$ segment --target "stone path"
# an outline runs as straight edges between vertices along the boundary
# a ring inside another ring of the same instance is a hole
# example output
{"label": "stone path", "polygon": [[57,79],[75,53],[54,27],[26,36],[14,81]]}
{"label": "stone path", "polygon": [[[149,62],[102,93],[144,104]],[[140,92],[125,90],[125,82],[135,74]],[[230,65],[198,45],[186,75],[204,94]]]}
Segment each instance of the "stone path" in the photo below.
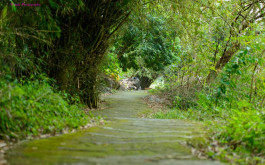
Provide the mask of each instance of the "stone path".
{"label": "stone path", "polygon": [[105,126],[90,128],[76,133],[32,141],[23,143],[15,148],[8,152],[6,158],[11,165],[85,165],[89,164],[104,165],[116,165],[120,164],[124,165],[137,164],[150,165],[154,164],[169,165],[218,165],[222,163],[206,160],[199,160],[192,156],[189,149],[182,144],[188,139],[201,134],[198,125],[178,120],[145,119],[137,118],[137,114],[148,109],[147,105],[142,102],[142,97],[148,94],[144,91],[136,91],[134,92],[122,92],[106,97],[106,101],[110,107],[102,111],[95,113],[106,116],[111,122]]}

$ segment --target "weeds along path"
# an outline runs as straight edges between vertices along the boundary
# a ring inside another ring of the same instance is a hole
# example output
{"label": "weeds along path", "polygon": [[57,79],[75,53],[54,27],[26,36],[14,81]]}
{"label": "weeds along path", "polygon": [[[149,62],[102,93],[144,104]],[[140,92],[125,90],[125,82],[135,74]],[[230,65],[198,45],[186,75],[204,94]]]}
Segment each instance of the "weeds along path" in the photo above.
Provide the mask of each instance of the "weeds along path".
{"label": "weeds along path", "polygon": [[135,91],[133,92],[120,92],[105,98],[109,108],[103,110],[96,113],[107,117],[111,121],[103,126],[91,128],[74,133],[50,138],[25,142],[14,148],[7,153],[6,158],[11,165],[63,165],[84,165],[91,164],[104,165],[108,164],[112,165],[125,164],[142,164],[146,165],[150,164],[177,165],[217,165],[222,163],[206,160],[199,160],[192,156],[189,149],[182,144],[188,139],[201,135],[200,127],[196,124],[178,120],[156,119],[147,119],[137,118],[137,114],[148,109],[147,105],[143,103],[142,98],[147,95],[147,91]]}

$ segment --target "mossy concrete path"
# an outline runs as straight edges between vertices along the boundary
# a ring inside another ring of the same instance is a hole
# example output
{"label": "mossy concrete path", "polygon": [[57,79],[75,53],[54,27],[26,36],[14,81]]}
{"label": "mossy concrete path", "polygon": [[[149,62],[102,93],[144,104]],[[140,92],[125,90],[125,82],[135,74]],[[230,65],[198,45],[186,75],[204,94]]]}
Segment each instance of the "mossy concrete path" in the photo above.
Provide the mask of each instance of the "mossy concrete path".
{"label": "mossy concrete path", "polygon": [[178,120],[143,119],[136,117],[139,113],[148,109],[147,105],[142,101],[142,97],[147,95],[147,91],[135,91],[133,92],[122,92],[106,97],[105,99],[109,107],[96,113],[107,117],[111,121],[107,124],[99,127],[94,127],[71,134],[25,142],[19,145],[8,152],[6,158],[11,165],[80,165],[95,164],[99,165],[138,164],[149,165],[147,164],[176,165],[217,165],[222,163],[206,160],[199,160],[192,156],[189,148],[183,145],[187,139],[201,135],[200,127],[196,124]]}

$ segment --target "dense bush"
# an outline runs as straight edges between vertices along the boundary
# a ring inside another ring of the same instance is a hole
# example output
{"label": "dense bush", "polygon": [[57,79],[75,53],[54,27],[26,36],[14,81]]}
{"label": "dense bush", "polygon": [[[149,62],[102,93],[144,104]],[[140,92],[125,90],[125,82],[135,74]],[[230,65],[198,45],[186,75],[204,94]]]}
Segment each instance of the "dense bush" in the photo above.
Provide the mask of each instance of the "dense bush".
{"label": "dense bush", "polygon": [[62,95],[55,93],[49,84],[43,80],[44,81],[28,81],[21,83],[16,82],[18,81],[9,82],[2,80],[0,84],[0,138],[7,139],[13,138],[14,139],[20,139],[24,138],[28,136],[34,136],[42,134],[56,133],[61,132],[64,128],[75,129],[88,123],[89,119],[88,117],[82,109],[81,105],[69,105]]}
{"label": "dense bush", "polygon": [[254,110],[250,110],[245,112],[235,111],[231,117],[231,118],[227,119],[227,123],[218,130],[221,131],[217,133],[217,136],[222,144],[228,144],[235,149],[240,152],[241,151],[247,151],[251,153],[259,154],[265,156],[265,150],[264,152],[265,144],[264,140],[265,128],[265,117],[264,113],[261,113]]}
{"label": "dense bush", "polygon": [[[227,106],[212,106],[216,103],[213,101],[211,105],[211,99],[205,95],[200,94],[198,104],[186,110],[182,110],[177,107],[166,112],[160,111],[153,114],[153,117],[163,119],[180,119],[191,120],[204,121],[209,128],[211,128],[210,135],[209,143],[212,143],[217,140],[219,150],[217,148],[214,153],[211,149],[208,153],[209,156],[232,162],[236,162],[238,164],[256,164],[264,162],[265,152],[264,148],[265,148],[264,136],[265,134],[265,115],[264,110],[252,109],[254,108],[247,109],[243,106],[250,105],[245,101],[241,101],[242,109],[232,109]],[[233,157],[236,153],[237,157]]]}

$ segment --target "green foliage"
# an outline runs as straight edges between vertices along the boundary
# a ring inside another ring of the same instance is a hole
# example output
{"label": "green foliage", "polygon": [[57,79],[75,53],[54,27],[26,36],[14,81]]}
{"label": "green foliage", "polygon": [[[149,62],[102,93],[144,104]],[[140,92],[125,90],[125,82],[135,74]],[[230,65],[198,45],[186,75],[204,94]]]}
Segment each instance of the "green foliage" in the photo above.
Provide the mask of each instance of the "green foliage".
{"label": "green foliage", "polygon": [[[51,0],[47,1],[40,1],[41,7],[14,7],[8,2],[0,3],[0,45],[2,60],[12,73],[12,79],[24,77],[28,77],[42,73],[55,80],[54,84],[61,90],[66,91],[72,96],[79,95],[81,101],[90,107],[97,107],[98,96],[97,81],[100,71],[99,67],[103,61],[105,53],[109,46],[109,39],[121,26],[130,14],[130,3],[135,1],[114,1],[104,2],[88,0],[89,1],[79,0],[70,0],[66,2],[62,0]],[[26,3],[36,3],[35,1],[30,0]]]}
{"label": "green foliage", "polygon": [[[229,109],[229,104],[226,108],[224,105],[216,107],[214,107],[215,101],[211,101],[204,96],[200,96],[199,106],[193,107],[186,110],[181,110],[176,108],[166,112],[162,111],[156,112],[153,116],[154,118],[165,119],[178,119],[191,120],[204,121],[207,126],[211,128],[210,134],[210,138],[209,142],[213,142],[212,140],[218,141],[218,149],[214,153],[211,149],[209,152],[209,156],[212,158],[218,158],[222,160],[227,161],[233,162],[237,164],[258,164],[264,162],[265,150],[264,136],[265,130],[265,112],[255,109],[243,110],[252,105],[245,101],[241,101],[237,104],[240,109]],[[211,104],[211,108],[207,105]]]}
{"label": "green foliage", "polygon": [[54,92],[50,86],[45,80],[41,81],[28,81],[21,83],[17,82],[19,81],[8,82],[4,80],[0,80],[0,117],[1,121],[0,126],[0,138],[9,139],[23,139],[29,136],[36,136],[42,134],[47,134],[60,132],[66,128],[72,129],[76,129],[88,123],[89,122],[89,118],[85,113],[82,106],[77,104],[75,105],[69,105],[63,98],[60,94]]}
{"label": "green foliage", "polygon": [[[116,54],[112,52],[115,50],[110,50],[106,56],[103,62],[102,67],[103,72],[111,77],[116,79],[119,80],[119,76],[122,71],[119,65],[118,59]],[[114,48],[113,46],[112,49]]]}
{"label": "green foliage", "polygon": [[[70,93],[64,96],[72,102],[80,102],[75,96],[79,96],[82,102],[91,107],[97,107],[98,93],[97,89],[98,77],[101,69],[107,74],[117,78],[120,71],[119,64],[123,70],[130,70],[129,75],[134,76],[139,76],[141,80],[147,80],[150,84],[162,71],[165,82],[162,91],[172,103],[173,110],[166,112],[159,112],[154,115],[158,118],[171,118],[190,119],[204,121],[214,121],[214,128],[220,132],[214,133],[222,146],[228,145],[224,152],[251,153],[259,157],[264,156],[264,142],[265,67],[264,55],[265,51],[264,14],[264,1],[234,1],[212,0],[195,1],[191,0],[183,1],[160,1],[156,3],[149,1],[136,1],[132,0],[120,1],[100,1],[70,0],[66,2],[62,0],[48,0],[42,7],[30,8],[17,8],[6,3],[0,3],[0,78],[1,112],[1,137],[21,138],[30,134],[47,133],[55,131],[60,131],[65,127],[75,128],[85,123],[86,117],[83,111],[76,106],[70,105],[44,81],[36,76],[44,72],[50,77],[54,79],[60,90]],[[114,40],[114,45],[105,56],[110,43],[110,38]],[[117,36],[112,35],[119,29]],[[32,77],[33,81],[24,81]],[[121,28],[125,21],[130,21]],[[137,8],[140,3],[141,8]]]}
{"label": "green foliage", "polygon": [[263,113],[255,110],[243,111],[234,110],[233,115],[231,115],[226,124],[220,128],[219,127],[219,131],[216,136],[219,138],[221,143],[224,144],[228,144],[234,149],[239,152],[246,151],[253,154],[260,154],[264,155],[265,154],[264,150],[265,146],[264,140],[265,126],[265,115],[263,111]]}
{"label": "green foliage", "polygon": [[[176,2],[175,6],[178,10],[175,21],[177,28],[177,33],[180,40],[180,51],[178,54],[178,60],[171,65],[167,67],[164,73],[165,84],[161,96],[167,96],[168,100],[172,102],[173,108],[167,112],[163,111],[158,112],[152,116],[159,118],[182,119],[196,120],[210,122],[209,127],[212,127],[211,136],[217,140],[218,147],[223,148],[211,154],[222,159],[239,164],[253,164],[264,163],[265,150],[264,141],[264,107],[265,95],[264,76],[265,70],[264,55],[265,51],[264,36],[264,15],[259,5],[265,5],[258,2],[232,1],[203,1],[199,3],[188,1],[184,3]],[[250,11],[257,7],[257,15],[260,15],[260,22],[256,18]],[[248,20],[248,24],[244,19]]]}
{"label": "green foliage", "polygon": [[[175,35],[169,24],[167,24],[168,18],[161,14],[159,14],[157,9],[148,9],[140,12],[142,15],[136,12],[132,13],[129,19],[127,24],[121,29],[119,33],[115,38],[116,41],[114,45],[115,49],[114,49],[113,53],[117,54],[117,56],[120,65],[123,71],[128,71],[134,73],[132,76],[138,76],[142,82],[147,80],[148,84],[141,84],[142,88],[150,86],[149,82],[152,83],[166,67],[175,61],[178,50],[175,41]],[[147,7],[148,5],[144,4],[143,7]]]}
{"label": "green foliage", "polygon": [[[172,51],[172,37],[170,33],[170,29],[165,26],[165,18],[161,16],[157,16],[149,14],[147,14],[145,19],[147,19],[148,23],[144,30],[142,26],[143,26],[141,22],[136,23],[137,19],[133,18],[131,20],[132,23],[128,25],[119,45],[121,47],[117,50],[119,54],[122,50],[123,55],[119,56],[119,60],[123,69],[125,70],[129,68],[133,68],[137,70],[142,67],[156,71],[160,71],[164,69],[164,67],[170,64],[174,61],[174,54]],[[125,47],[127,47],[127,51],[124,51]]]}

